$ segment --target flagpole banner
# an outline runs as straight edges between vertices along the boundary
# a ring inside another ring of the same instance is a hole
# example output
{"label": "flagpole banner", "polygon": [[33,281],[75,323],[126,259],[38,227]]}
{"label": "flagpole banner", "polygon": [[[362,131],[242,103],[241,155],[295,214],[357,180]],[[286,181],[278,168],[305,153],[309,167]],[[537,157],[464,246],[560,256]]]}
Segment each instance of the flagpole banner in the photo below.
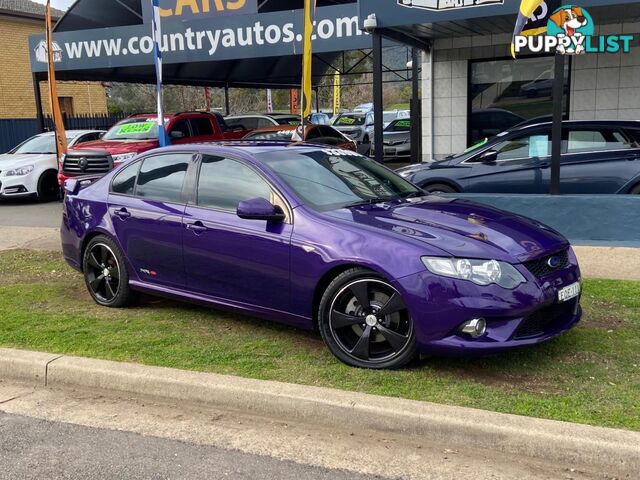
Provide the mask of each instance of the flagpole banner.
{"label": "flagpole banner", "polygon": [[291,89],[290,92],[290,113],[292,114],[296,114],[296,116],[299,112],[299,98],[298,89]]}
{"label": "flagpole banner", "polygon": [[511,55],[516,59],[515,44],[515,37],[522,36],[533,36],[547,34],[547,24],[549,16],[553,12],[560,7],[560,0],[522,0],[520,6],[511,44]]}
{"label": "flagpole banner", "polygon": [[59,98],[57,92],[57,87],[55,71],[55,56],[57,52],[54,50],[54,46],[52,38],[53,29],[52,24],[50,0],[48,0],[46,6],[46,35],[47,51],[48,73],[48,83],[50,106],[51,113],[54,121],[56,142],[56,152],[59,159],[67,150],[67,140],[66,133],[59,102]]}
{"label": "flagpole banner", "polygon": [[152,22],[152,36],[154,55],[154,61],[157,81],[156,86],[156,91],[158,126],[159,146],[163,147],[169,144],[165,130],[163,100],[163,74],[162,53],[159,42],[162,37],[160,9],[159,0],[151,0],[153,9]]}
{"label": "flagpole banner", "polygon": [[267,89],[267,113],[273,113],[273,102],[272,91],[271,89]]}
{"label": "flagpole banner", "polygon": [[312,88],[313,38],[315,6],[315,0],[304,0],[304,23],[303,46],[303,67],[302,90],[302,103],[300,112],[301,116],[301,125],[304,126],[306,118],[311,114],[312,96]]}
{"label": "flagpole banner", "polygon": [[341,74],[338,70],[334,73],[333,98],[333,114],[336,115],[340,113],[341,107]]}

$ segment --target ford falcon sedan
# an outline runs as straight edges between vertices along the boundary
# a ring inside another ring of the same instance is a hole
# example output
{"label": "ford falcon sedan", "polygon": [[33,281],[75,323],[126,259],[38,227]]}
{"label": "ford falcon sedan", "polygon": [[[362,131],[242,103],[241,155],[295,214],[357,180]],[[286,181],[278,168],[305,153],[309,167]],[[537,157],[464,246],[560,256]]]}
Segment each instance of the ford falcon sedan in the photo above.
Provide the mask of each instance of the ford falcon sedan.
{"label": "ford falcon sedan", "polygon": [[126,307],[140,291],[243,313],[307,329],[318,330],[333,355],[350,366],[376,369],[401,367],[419,354],[488,354],[548,341],[573,328],[580,320],[581,274],[569,242],[555,231],[532,220],[470,202],[429,195],[390,170],[352,151],[305,144],[258,142],[174,146],[147,152],[100,179],[68,179],[61,232],[64,255],[68,263],[83,273],[89,293],[97,303],[106,307]]}

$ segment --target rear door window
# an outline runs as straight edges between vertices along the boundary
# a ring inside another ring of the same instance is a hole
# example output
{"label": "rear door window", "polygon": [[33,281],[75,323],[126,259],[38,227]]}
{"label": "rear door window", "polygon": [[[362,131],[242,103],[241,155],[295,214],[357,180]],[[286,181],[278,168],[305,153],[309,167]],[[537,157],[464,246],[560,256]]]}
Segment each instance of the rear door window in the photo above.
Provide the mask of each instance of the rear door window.
{"label": "rear door window", "polygon": [[210,119],[208,118],[192,118],[190,120],[193,131],[194,136],[198,137],[199,136],[211,136],[215,133]]}
{"label": "rear door window", "polygon": [[567,153],[584,153],[615,150],[623,150],[633,148],[632,142],[619,130],[607,129],[591,129],[587,130],[571,130],[568,132],[567,149]]}
{"label": "rear door window", "polygon": [[122,195],[133,195],[134,193],[136,180],[141,163],[137,162],[125,168],[113,178],[111,192]]}
{"label": "rear door window", "polygon": [[135,196],[153,200],[172,203],[182,203],[182,198],[183,186],[189,164],[192,158],[191,154],[168,154],[149,157],[144,160],[139,172],[135,192]]}

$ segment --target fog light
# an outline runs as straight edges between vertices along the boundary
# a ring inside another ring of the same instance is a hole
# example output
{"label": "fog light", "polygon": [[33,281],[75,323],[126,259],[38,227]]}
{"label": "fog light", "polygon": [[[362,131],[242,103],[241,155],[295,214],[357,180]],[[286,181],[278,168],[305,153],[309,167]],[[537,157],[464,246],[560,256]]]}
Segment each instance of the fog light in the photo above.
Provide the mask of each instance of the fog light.
{"label": "fog light", "polygon": [[478,338],[482,336],[486,333],[486,320],[482,318],[477,319],[473,319],[466,322],[460,327],[459,332],[463,334],[468,335],[473,338]]}

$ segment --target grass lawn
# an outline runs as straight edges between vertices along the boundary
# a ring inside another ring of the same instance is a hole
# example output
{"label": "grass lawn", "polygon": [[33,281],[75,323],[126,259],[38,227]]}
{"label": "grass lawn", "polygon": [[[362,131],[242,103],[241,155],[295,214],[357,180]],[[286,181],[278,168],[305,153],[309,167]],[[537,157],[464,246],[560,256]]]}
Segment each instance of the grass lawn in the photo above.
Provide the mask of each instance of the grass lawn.
{"label": "grass lawn", "polygon": [[138,308],[113,310],[97,307],[86,293],[81,275],[71,270],[56,254],[18,251],[0,253],[0,346],[52,352],[289,382],[351,390],[596,425],[640,430],[640,287],[640,282],[587,280],[583,304],[586,314],[583,323],[572,332],[543,346],[476,360],[426,358],[401,371],[375,372],[346,367],[333,358],[317,335],[253,319],[188,305],[145,297]]}

